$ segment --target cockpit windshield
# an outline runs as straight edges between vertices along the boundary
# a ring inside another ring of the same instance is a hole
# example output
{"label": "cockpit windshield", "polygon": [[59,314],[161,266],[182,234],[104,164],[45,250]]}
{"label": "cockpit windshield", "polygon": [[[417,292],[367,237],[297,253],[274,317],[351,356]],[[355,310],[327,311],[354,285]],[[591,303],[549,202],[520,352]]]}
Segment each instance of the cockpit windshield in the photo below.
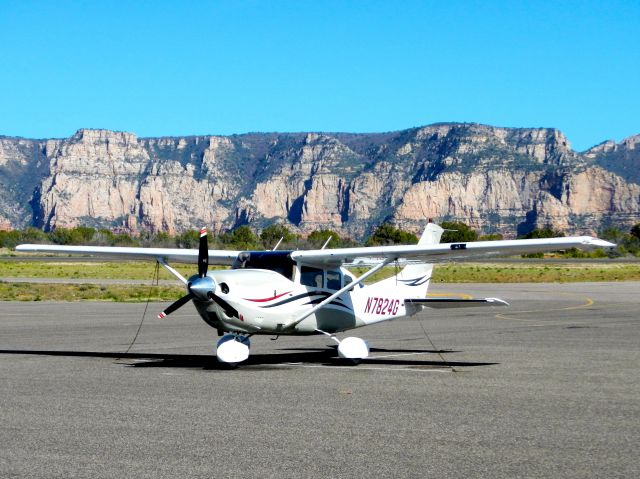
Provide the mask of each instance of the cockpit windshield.
{"label": "cockpit windshield", "polygon": [[240,253],[234,262],[232,269],[260,269],[273,271],[278,273],[292,281],[295,268],[295,264],[290,255],[291,251],[252,251],[250,252],[244,252]]}

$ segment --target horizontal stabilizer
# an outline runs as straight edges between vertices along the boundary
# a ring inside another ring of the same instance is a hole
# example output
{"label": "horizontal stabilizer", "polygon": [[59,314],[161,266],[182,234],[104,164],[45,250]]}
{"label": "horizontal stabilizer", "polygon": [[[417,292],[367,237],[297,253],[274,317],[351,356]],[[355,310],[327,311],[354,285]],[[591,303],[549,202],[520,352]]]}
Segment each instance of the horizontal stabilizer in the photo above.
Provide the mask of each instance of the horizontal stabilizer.
{"label": "horizontal stabilizer", "polygon": [[435,309],[456,308],[491,306],[508,306],[509,304],[505,301],[498,298],[485,298],[471,299],[449,298],[415,298],[413,299],[405,299],[405,302],[417,306],[421,306]]}

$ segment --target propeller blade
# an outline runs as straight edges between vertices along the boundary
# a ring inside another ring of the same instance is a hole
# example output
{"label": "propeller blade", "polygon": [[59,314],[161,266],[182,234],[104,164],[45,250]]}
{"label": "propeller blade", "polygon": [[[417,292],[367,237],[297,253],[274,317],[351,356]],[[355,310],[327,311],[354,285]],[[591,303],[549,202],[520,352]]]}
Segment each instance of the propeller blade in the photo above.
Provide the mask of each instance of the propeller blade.
{"label": "propeller blade", "polygon": [[203,227],[200,231],[199,253],[198,256],[198,274],[201,279],[207,275],[208,267],[208,246],[207,229]]}
{"label": "propeller blade", "polygon": [[182,297],[173,303],[162,312],[158,315],[158,319],[162,319],[181,307],[195,297],[192,293],[188,293],[188,294]]}
{"label": "propeller blade", "polygon": [[208,293],[208,297],[221,306],[227,315],[226,316],[239,318],[239,312],[228,303],[221,298],[217,296],[213,293]]}

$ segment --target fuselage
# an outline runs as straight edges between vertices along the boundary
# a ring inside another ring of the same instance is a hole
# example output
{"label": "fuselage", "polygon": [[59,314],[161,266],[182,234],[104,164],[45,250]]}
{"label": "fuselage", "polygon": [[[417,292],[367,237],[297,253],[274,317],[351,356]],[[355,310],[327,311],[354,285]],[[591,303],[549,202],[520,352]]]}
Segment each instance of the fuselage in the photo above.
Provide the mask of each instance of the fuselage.
{"label": "fuselage", "polygon": [[292,273],[289,278],[278,272],[264,269],[238,269],[211,271],[207,274],[216,282],[216,301],[193,301],[200,315],[210,325],[220,331],[259,334],[287,334],[298,335],[313,334],[320,330],[330,334],[404,316],[406,312],[403,295],[390,289],[358,284],[291,328],[287,327],[307,311],[354,280],[353,275],[344,268],[331,269],[302,265],[292,265]]}

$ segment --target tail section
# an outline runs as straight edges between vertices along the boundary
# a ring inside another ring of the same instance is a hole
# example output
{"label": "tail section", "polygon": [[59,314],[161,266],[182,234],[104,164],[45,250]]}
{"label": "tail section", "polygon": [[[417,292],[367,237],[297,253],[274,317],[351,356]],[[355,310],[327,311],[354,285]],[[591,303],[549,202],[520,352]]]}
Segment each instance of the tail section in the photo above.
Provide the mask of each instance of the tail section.
{"label": "tail section", "polygon": [[[405,298],[418,298],[425,297],[428,289],[431,278],[433,268],[433,264],[421,263],[416,264],[410,264],[406,266],[395,276],[379,282],[372,286],[387,288],[385,287],[403,288]],[[441,227],[429,221],[418,243],[420,245],[438,244],[444,231]]]}
{"label": "tail section", "polygon": [[421,237],[418,242],[419,245],[430,245],[439,244],[442,235],[445,230],[435,223],[429,222],[426,227]]}
{"label": "tail section", "polygon": [[[397,276],[397,280],[399,284],[403,284],[411,288],[411,295],[407,297],[414,297],[418,298],[426,295],[431,277],[433,268],[433,264],[420,263],[422,264],[412,264],[405,266],[401,272]],[[418,243],[420,245],[438,244],[444,231],[440,226],[430,222],[425,229]]]}

